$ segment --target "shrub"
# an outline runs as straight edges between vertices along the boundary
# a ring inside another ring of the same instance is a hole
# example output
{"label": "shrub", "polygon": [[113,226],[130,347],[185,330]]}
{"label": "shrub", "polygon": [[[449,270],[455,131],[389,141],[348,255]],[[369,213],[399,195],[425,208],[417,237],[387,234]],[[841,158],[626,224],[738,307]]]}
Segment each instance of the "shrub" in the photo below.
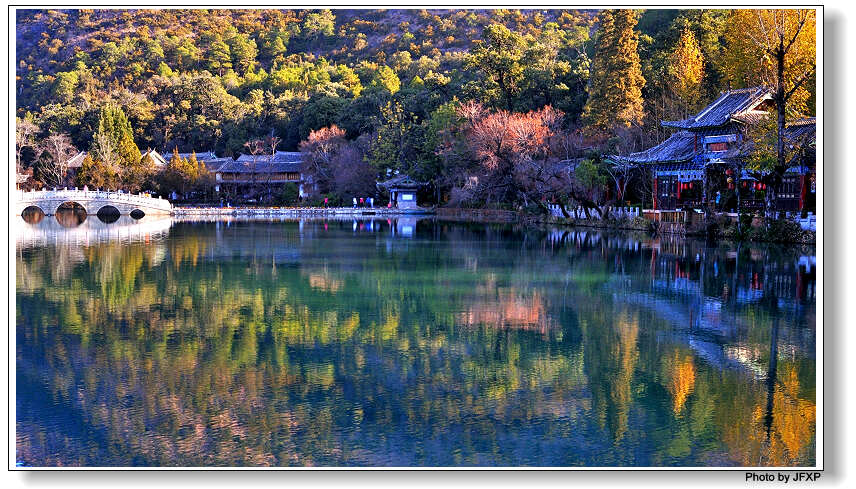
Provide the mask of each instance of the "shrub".
{"label": "shrub", "polygon": [[278,204],[287,206],[294,205],[299,201],[299,190],[297,184],[293,183],[288,183],[284,185],[282,190],[278,196],[277,199]]}
{"label": "shrub", "polygon": [[767,219],[764,226],[755,229],[752,233],[752,239],[759,241],[764,241],[786,243],[802,242],[804,238],[802,229],[799,224],[791,220],[779,219]]}

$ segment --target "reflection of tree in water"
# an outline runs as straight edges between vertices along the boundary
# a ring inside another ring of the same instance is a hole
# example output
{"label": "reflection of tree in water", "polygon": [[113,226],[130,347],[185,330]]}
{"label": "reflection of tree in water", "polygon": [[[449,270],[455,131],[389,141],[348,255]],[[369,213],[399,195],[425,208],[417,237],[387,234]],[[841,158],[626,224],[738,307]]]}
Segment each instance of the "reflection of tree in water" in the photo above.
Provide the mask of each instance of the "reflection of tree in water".
{"label": "reflection of tree in water", "polygon": [[680,414],[687,399],[694,387],[696,378],[696,369],[691,355],[686,352],[680,352],[676,349],[673,356],[665,358],[667,377],[669,378],[668,389],[672,396],[674,414]]}
{"label": "reflection of tree in water", "polygon": [[[352,253],[348,260],[324,262],[325,254],[289,240],[271,243],[272,254],[290,247],[300,249],[300,260],[272,268],[270,255],[207,257],[224,249],[203,232],[189,230],[171,235],[165,262],[152,245],[92,246],[70,277],[50,281],[54,248],[26,252],[17,263],[31,285],[18,291],[18,396],[20,403],[18,452],[20,458],[69,464],[231,465],[390,464],[521,463],[508,439],[533,448],[542,439],[570,443],[594,422],[613,445],[607,463],[640,463],[624,446],[646,442],[654,462],[686,465],[727,450],[723,460],[758,464],[766,403],[762,386],[738,371],[713,369],[684,345],[659,341],[668,328],[614,295],[613,253],[622,253],[623,273],[633,275],[633,266],[648,271],[648,258],[623,251],[585,249],[568,256],[520,254],[512,268],[502,263],[503,252],[479,242],[464,251],[467,236],[453,244],[457,254],[412,246],[380,259],[351,242],[331,244],[330,255]],[[771,450],[801,464],[813,457],[813,390],[799,385],[813,382],[813,360],[781,364],[774,405]],[[590,452],[552,449],[524,462],[595,463]],[[25,416],[40,399],[48,399],[64,413],[41,418]],[[770,318],[749,308],[746,322],[759,330],[769,325]],[[741,338],[758,348],[769,340],[752,329]],[[463,327],[462,313],[482,324],[504,327]],[[43,333],[50,324],[63,324],[63,336]],[[742,428],[758,433],[758,443],[743,440]],[[556,269],[567,270],[573,279],[566,288]],[[68,426],[86,426],[88,435],[70,432]],[[550,325],[546,332],[520,324]],[[651,430],[651,418],[665,424]],[[105,439],[92,442],[93,433],[101,433]],[[375,249],[373,236],[365,246]]]}
{"label": "reflection of tree in water", "polygon": [[33,225],[40,223],[45,217],[43,210],[38,207],[34,206],[30,206],[23,210],[21,214],[21,218],[28,224]]}
{"label": "reflection of tree in water", "polygon": [[536,290],[525,291],[514,288],[496,287],[494,283],[492,290],[485,290],[486,286],[479,286],[476,291],[476,296],[466,311],[458,314],[457,321],[460,325],[471,326],[483,325],[488,327],[502,329],[506,328],[532,330],[545,334],[559,325],[548,316],[543,296]]}
{"label": "reflection of tree in water", "polygon": [[639,354],[637,345],[638,329],[638,318],[629,316],[627,311],[616,311],[606,304],[599,304],[599,311],[592,310],[586,321],[582,321],[584,331],[585,372],[589,379],[589,386],[592,392],[593,406],[601,427],[607,428],[615,442],[621,441],[628,428],[628,419],[630,406],[633,401],[632,383]]}
{"label": "reflection of tree in water", "polygon": [[85,209],[77,203],[65,203],[55,212],[55,218],[63,227],[70,228],[76,227],[83,223],[87,217]]}

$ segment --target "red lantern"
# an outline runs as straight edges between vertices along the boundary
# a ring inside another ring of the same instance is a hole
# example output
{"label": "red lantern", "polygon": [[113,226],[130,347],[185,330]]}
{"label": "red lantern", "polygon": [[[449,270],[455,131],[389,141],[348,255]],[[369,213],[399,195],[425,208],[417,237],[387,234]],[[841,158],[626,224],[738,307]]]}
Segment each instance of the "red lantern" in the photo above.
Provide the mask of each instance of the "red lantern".
{"label": "red lantern", "polygon": [[730,168],[728,169],[727,169],[725,173],[727,174],[725,175],[731,176],[733,172]]}
{"label": "red lantern", "polygon": [[693,185],[691,181],[689,184],[689,187],[691,190]]}
{"label": "red lantern", "polygon": [[765,190],[766,190],[767,186],[765,183],[763,184],[762,185],[762,189]]}
{"label": "red lantern", "polygon": [[743,187],[745,188],[747,186],[747,182],[743,181],[742,184]]}

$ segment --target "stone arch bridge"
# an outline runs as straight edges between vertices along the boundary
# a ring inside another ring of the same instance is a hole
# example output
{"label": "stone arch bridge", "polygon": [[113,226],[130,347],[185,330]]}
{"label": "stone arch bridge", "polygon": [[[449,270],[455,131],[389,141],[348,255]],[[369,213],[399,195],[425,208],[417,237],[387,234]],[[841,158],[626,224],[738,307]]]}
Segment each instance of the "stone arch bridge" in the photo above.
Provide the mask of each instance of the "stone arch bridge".
{"label": "stone arch bridge", "polygon": [[45,215],[54,215],[59,207],[66,203],[76,203],[82,206],[88,215],[95,215],[102,209],[106,207],[112,207],[118,210],[121,215],[128,215],[137,209],[147,215],[168,215],[172,213],[172,206],[169,201],[161,198],[154,198],[146,194],[133,194],[114,191],[53,189],[27,192],[18,190],[15,205],[16,215],[20,215],[29,207],[36,207],[42,210]]}

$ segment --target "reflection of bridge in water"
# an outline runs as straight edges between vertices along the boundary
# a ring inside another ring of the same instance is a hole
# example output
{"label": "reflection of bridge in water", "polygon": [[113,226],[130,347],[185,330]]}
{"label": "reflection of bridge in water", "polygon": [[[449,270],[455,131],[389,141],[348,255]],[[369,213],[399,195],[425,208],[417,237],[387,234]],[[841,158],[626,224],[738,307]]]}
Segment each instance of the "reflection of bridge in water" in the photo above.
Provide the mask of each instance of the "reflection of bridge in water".
{"label": "reflection of bridge in water", "polygon": [[138,220],[127,216],[122,216],[115,222],[107,223],[94,216],[89,216],[80,225],[73,227],[67,227],[60,223],[57,219],[45,217],[35,224],[30,224],[19,218],[14,220],[17,246],[23,248],[61,244],[68,245],[86,246],[109,241],[132,242],[144,242],[165,237],[169,232],[172,222],[170,218],[148,216]]}
{"label": "reflection of bridge in water", "polygon": [[15,215],[21,215],[27,208],[38,207],[46,215],[54,215],[63,204],[76,203],[83,207],[88,215],[95,215],[104,208],[115,208],[121,215],[128,215],[135,211],[140,211],[147,215],[156,214],[168,214],[172,213],[172,207],[168,200],[152,197],[146,194],[132,194],[128,193],[94,190],[54,190],[28,191],[17,191],[15,206]]}

